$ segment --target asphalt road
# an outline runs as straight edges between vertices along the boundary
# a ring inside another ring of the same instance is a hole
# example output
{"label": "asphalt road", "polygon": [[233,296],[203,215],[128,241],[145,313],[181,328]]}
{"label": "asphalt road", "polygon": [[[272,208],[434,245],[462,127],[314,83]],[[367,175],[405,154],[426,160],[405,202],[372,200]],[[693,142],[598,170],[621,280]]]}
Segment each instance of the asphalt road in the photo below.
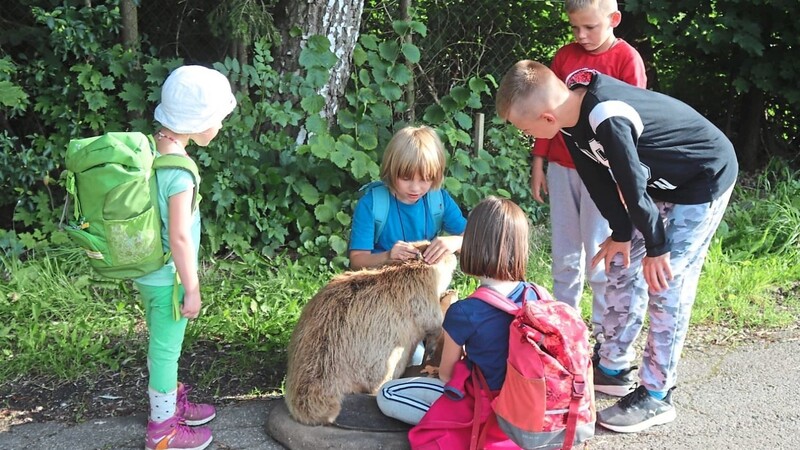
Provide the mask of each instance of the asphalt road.
{"label": "asphalt road", "polygon": [[[618,434],[598,428],[597,435],[588,443],[590,449],[696,449],[700,450],[745,449],[800,449],[800,336],[793,334],[770,341],[759,341],[730,348],[719,346],[686,349],[680,366],[679,383],[673,397],[678,411],[677,420],[670,424],[653,428],[638,434]],[[250,400],[221,408],[212,425],[215,438],[209,449],[253,449],[257,450],[306,449],[383,449],[408,448],[403,433],[370,433],[327,427],[304,427],[289,420],[281,400]],[[145,415],[94,420],[77,425],[54,423],[34,423],[11,426],[0,424],[0,449],[142,449],[144,437]],[[614,401],[599,394],[597,409],[607,406]]]}

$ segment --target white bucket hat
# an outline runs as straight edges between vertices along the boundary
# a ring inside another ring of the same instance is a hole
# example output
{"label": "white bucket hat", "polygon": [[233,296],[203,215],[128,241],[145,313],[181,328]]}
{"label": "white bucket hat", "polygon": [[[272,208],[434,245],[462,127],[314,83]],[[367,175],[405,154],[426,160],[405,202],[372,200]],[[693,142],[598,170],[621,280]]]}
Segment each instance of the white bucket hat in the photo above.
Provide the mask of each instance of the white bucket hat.
{"label": "white bucket hat", "polygon": [[156,121],[175,133],[184,134],[200,133],[220,123],[236,107],[236,101],[227,78],[218,71],[197,65],[187,65],[175,69],[167,78],[162,87],[160,104],[156,107],[154,115]]}

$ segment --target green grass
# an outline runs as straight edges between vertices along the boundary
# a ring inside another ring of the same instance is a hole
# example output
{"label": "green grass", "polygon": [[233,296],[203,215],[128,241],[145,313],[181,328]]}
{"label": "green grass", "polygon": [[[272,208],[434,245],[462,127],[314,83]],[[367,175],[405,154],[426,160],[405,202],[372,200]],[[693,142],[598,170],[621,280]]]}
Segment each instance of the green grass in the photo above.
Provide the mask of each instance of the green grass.
{"label": "green grass", "polygon": [[797,297],[797,280],[800,280],[800,260],[796,257],[790,260],[780,256],[764,256],[756,259],[735,261],[723,252],[720,238],[712,244],[700,281],[692,317],[692,323],[723,324],[737,328],[778,328],[797,321],[800,316],[800,302]]}
{"label": "green grass", "polygon": [[[101,371],[123,371],[129,367],[141,367],[145,362],[146,340],[140,303],[131,282],[105,282],[94,279],[79,250],[52,249],[27,252],[25,260],[0,258],[0,382],[27,376],[46,375],[69,381]],[[798,174],[780,166],[740,183],[722,226],[712,244],[700,281],[692,318],[694,324],[721,325],[737,329],[756,328],[779,328],[800,319],[800,287],[800,250],[797,237],[800,232],[800,183]],[[223,259],[202,261],[203,308],[201,317],[188,326],[184,352],[201,352],[209,346],[217,350],[214,361],[203,360],[202,383],[258,368],[254,361],[285,359],[285,348],[304,303],[334,274],[330,269],[304,266],[288,257],[247,262]],[[542,225],[533,227],[529,279],[551,289],[548,231]],[[452,286],[464,295],[475,288],[475,280],[458,273]],[[588,289],[582,307],[584,317],[588,319],[590,303]]]}

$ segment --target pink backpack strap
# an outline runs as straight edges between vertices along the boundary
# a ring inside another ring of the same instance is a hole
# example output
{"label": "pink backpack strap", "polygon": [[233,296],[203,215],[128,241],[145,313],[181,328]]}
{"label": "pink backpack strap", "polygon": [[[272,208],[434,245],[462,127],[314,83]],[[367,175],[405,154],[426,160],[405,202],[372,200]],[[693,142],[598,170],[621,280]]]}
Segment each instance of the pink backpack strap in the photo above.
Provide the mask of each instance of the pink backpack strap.
{"label": "pink backpack strap", "polygon": [[553,300],[552,296],[546,288],[537,284],[530,282],[526,283],[526,289],[531,289],[536,293],[538,300]]}
{"label": "pink backpack strap", "polygon": [[515,316],[520,309],[520,307],[494,289],[486,286],[479,286],[470,296],[471,298],[475,298],[483,301],[498,309]]}
{"label": "pink backpack strap", "polygon": [[[487,303],[496,308],[515,316],[521,308],[509,299],[498,292],[494,289],[486,286],[479,286],[469,297],[479,299]],[[548,291],[544,288],[534,283],[526,283],[525,290],[531,289],[535,292],[538,299],[542,300],[546,299],[548,300],[552,298]],[[523,292],[523,299],[527,299],[527,292]]]}

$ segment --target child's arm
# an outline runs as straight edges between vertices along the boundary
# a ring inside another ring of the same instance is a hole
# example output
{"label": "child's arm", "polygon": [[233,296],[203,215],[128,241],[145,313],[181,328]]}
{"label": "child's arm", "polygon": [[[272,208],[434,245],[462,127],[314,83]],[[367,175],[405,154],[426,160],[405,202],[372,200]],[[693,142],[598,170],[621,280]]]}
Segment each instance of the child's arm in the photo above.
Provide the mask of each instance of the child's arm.
{"label": "child's arm", "polygon": [[357,270],[364,268],[375,267],[383,265],[393,261],[403,261],[411,259],[415,259],[420,257],[420,253],[412,244],[398,240],[389,251],[376,253],[366,250],[351,250],[349,254],[350,262],[350,269]]}
{"label": "child's arm", "polygon": [[169,197],[169,240],[172,257],[182,284],[185,290],[181,312],[183,316],[193,320],[198,316],[201,306],[201,299],[199,281],[197,271],[197,259],[191,236],[192,207],[193,191],[189,189]]}
{"label": "child's arm", "polygon": [[547,187],[544,169],[544,157],[536,155],[534,155],[531,170],[531,191],[535,200],[540,203],[544,203],[542,193],[548,195]]}
{"label": "child's arm", "polygon": [[425,261],[430,264],[436,264],[445,256],[460,251],[463,239],[463,235],[454,235],[452,236],[440,236],[433,239],[428,247],[425,251],[422,256]]}
{"label": "child's arm", "polygon": [[[437,236],[431,239],[431,243],[422,255],[423,258],[427,263],[432,264],[439,262],[442,257],[460,251],[463,239],[463,233],[466,227],[466,220],[460,208],[452,197],[446,190],[442,190],[444,209],[441,226],[436,231]],[[443,231],[449,235],[441,236],[437,235]]]}
{"label": "child's arm", "polygon": [[446,331],[443,331],[444,335],[444,343],[442,353],[441,362],[439,368],[439,378],[446,383],[451,379],[456,364],[462,357],[462,347],[458,345]]}

